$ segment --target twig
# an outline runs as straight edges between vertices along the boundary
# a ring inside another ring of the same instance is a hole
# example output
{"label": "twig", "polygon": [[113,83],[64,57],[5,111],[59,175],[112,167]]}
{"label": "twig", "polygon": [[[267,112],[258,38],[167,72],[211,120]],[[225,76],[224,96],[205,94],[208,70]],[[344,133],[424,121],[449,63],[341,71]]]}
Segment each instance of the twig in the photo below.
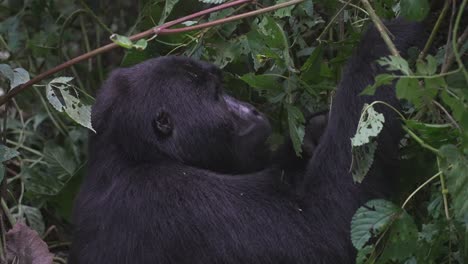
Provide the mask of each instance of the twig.
{"label": "twig", "polygon": [[468,82],[468,73],[465,67],[463,62],[461,60],[457,45],[457,34],[463,12],[468,1],[468,0],[463,0],[463,1],[459,7],[459,9],[455,22],[452,35],[452,47],[455,58],[465,77],[465,81]]}
{"label": "twig", "polygon": [[[451,219],[451,217],[449,213],[448,198],[448,192],[449,192],[446,186],[445,178],[443,173],[440,173],[439,175],[441,186],[441,191],[443,198],[444,209],[446,218],[446,220],[450,221]],[[437,160],[437,164],[439,168],[441,167],[440,164],[440,159],[438,156]]]}
{"label": "twig", "polygon": [[418,192],[424,187],[432,181],[438,177],[439,177],[441,173],[442,175],[442,171],[439,171],[438,173],[434,175],[430,178],[427,180],[412,192],[407,198],[402,205],[401,208],[404,209],[407,204],[417,192]]}
{"label": "twig", "polygon": [[[169,29],[170,27],[198,17],[241,4],[252,2],[254,0],[235,0],[237,1],[230,2],[211,8],[183,17],[134,35],[129,38],[133,41],[156,34],[161,35],[175,34],[214,26],[253,16],[272,11],[303,2],[305,0],[293,0],[265,8],[217,20],[194,26],[175,29]],[[9,100],[33,85],[43,80],[49,76],[75,64],[111,50],[120,47],[115,43],[111,43],[94,50],[74,58],[66,62],[44,72],[38,75],[29,81],[19,86],[14,88],[7,94],[0,98],[0,106],[4,104]]]}
{"label": "twig", "polygon": [[[452,65],[455,59],[455,54],[453,53],[453,49],[450,47],[448,47],[446,53],[446,57],[442,66],[441,72],[444,73],[448,71]],[[458,39],[457,45],[458,47],[462,47],[465,42],[468,38],[468,26]]]}
{"label": "twig", "polygon": [[377,15],[368,0],[361,0],[367,12],[368,12],[371,19],[375,25],[380,34],[390,51],[393,56],[395,56],[400,57],[399,53],[394,44],[387,33],[384,25],[380,18]]}
{"label": "twig", "polygon": [[446,0],[444,4],[443,8],[430,35],[430,36],[425,45],[423,49],[419,55],[418,59],[422,60],[426,56],[428,51],[432,45],[433,42],[443,20],[444,19],[448,9],[450,0]]}
{"label": "twig", "polygon": [[333,23],[339,16],[343,11],[351,2],[353,0],[348,0],[347,2],[343,3],[343,5],[331,19],[320,35],[317,37],[317,41],[321,42],[322,40],[323,35],[327,32]]}
{"label": "twig", "polygon": [[461,129],[457,122],[455,120],[445,108],[439,103],[435,100],[431,101],[444,112],[447,117],[453,125],[455,127],[459,130],[461,131]]}

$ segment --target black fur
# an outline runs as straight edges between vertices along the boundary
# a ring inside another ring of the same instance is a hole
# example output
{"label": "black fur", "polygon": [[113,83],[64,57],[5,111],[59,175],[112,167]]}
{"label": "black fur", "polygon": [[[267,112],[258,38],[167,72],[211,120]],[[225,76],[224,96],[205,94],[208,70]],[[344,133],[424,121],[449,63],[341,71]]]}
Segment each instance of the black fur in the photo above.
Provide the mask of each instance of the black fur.
{"label": "black fur", "polygon": [[[400,124],[395,114],[384,108],[377,109],[385,114],[386,121],[384,129],[380,136],[375,165],[362,185],[354,184],[349,171],[351,161],[350,138],[354,134],[363,104],[379,100],[398,106],[392,87],[380,87],[374,96],[357,96],[362,89],[373,82],[374,76],[383,71],[375,62],[378,58],[390,54],[375,29],[365,34],[360,46],[349,62],[333,102],[328,125],[305,170],[299,201],[291,193],[278,191],[277,180],[281,175],[281,169],[259,170],[265,166],[264,132],[268,130],[265,124],[260,122],[258,132],[243,138],[244,121],[252,121],[258,113],[245,104],[249,117],[231,115],[222,104],[214,103],[221,80],[219,70],[210,64],[185,58],[167,57],[153,59],[130,68],[117,70],[111,75],[98,96],[93,111],[93,124],[98,133],[91,136],[88,173],[75,204],[74,219],[76,230],[70,256],[70,264],[170,263],[354,263],[355,254],[350,241],[350,220],[357,208],[368,199],[386,195],[393,173],[400,135]],[[421,27],[417,24],[398,21],[387,25],[399,50],[403,52],[421,40]]]}

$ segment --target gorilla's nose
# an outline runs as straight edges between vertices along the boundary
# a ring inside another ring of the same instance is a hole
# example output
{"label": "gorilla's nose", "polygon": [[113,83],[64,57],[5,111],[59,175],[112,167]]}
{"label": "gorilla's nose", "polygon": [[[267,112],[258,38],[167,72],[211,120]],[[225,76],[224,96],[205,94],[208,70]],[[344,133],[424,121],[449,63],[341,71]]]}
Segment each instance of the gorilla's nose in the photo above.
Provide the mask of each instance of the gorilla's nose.
{"label": "gorilla's nose", "polygon": [[224,98],[227,105],[230,111],[237,116],[243,119],[250,119],[255,118],[266,119],[265,115],[257,110],[255,107],[245,102],[240,101],[230,96],[224,94]]}

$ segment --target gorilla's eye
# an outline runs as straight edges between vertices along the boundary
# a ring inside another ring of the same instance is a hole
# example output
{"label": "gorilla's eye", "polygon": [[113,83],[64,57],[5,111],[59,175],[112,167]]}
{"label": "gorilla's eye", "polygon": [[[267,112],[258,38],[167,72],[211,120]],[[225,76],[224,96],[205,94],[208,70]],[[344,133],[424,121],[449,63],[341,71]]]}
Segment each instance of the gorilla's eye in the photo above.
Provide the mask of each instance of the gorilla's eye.
{"label": "gorilla's eye", "polygon": [[152,120],[152,126],[155,132],[158,136],[169,136],[172,132],[173,128],[173,124],[171,119],[168,113],[164,111],[161,111],[156,118]]}

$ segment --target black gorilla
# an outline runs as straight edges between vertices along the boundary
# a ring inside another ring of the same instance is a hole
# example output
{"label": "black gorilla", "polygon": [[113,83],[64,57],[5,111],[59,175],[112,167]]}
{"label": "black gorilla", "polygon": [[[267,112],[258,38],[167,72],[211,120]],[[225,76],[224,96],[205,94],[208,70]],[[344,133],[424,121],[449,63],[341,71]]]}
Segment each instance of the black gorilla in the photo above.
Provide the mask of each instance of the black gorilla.
{"label": "black gorilla", "polygon": [[[97,133],[90,138],[88,172],[76,201],[74,215],[75,233],[70,256],[70,263],[80,264],[159,263],[354,263],[355,253],[350,241],[350,220],[357,208],[368,199],[386,195],[392,175],[400,137],[400,125],[394,113],[384,108],[377,109],[386,117],[385,127],[380,136],[374,167],[362,185],[354,184],[349,171],[351,161],[350,138],[355,132],[363,104],[381,100],[398,107],[392,87],[380,87],[374,96],[358,96],[363,88],[372,83],[375,75],[384,71],[375,62],[378,58],[390,54],[376,30],[371,29],[365,35],[355,54],[350,60],[333,102],[328,125],[312,156],[303,167],[298,194],[292,190],[285,193],[279,180],[284,175],[280,165],[269,168],[269,152],[265,142],[270,132],[270,126],[265,117],[251,106],[228,96],[222,90],[220,70],[211,64],[180,57],[165,57],[149,60],[133,67],[114,71],[98,95],[91,118]],[[420,24],[397,21],[387,25],[399,50],[403,52],[422,41]]]}

